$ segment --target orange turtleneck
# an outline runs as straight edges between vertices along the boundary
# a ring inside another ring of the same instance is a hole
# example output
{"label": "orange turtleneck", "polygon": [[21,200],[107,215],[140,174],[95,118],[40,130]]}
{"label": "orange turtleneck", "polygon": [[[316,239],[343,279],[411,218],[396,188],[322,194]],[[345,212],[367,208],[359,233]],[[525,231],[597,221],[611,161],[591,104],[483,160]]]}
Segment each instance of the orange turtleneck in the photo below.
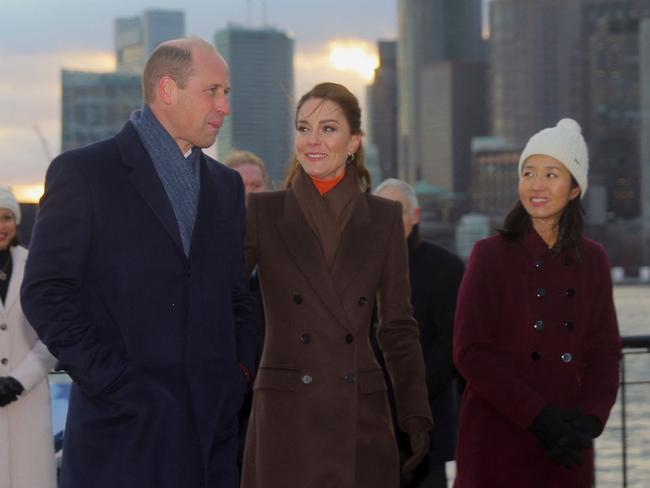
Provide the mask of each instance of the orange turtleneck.
{"label": "orange turtleneck", "polygon": [[333,189],[345,176],[345,171],[341,175],[332,179],[324,180],[317,179],[310,176],[310,178],[321,196],[325,195],[325,194]]}

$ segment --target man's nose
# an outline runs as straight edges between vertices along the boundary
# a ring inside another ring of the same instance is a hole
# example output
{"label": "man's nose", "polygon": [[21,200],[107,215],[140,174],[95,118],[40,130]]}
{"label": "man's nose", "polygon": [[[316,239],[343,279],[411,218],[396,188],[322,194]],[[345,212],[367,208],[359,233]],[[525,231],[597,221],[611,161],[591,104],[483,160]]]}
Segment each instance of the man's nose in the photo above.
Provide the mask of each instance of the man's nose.
{"label": "man's nose", "polygon": [[215,105],[215,109],[219,112],[223,113],[225,115],[230,115],[230,104],[229,99],[228,97],[224,95],[223,97],[220,97]]}

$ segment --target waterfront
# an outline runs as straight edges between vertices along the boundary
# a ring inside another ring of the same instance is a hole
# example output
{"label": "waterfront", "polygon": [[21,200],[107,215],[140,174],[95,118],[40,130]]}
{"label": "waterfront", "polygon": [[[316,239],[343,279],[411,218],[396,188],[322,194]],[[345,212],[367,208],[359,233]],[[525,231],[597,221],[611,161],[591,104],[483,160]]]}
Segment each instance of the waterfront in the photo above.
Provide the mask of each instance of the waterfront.
{"label": "waterfront", "polygon": [[[628,466],[627,488],[647,488],[650,484],[650,384],[628,385],[626,394]],[[619,389],[619,397],[611,415],[605,431],[596,442],[597,488],[618,488],[623,486],[621,449],[621,414]],[[650,286],[621,285],[615,287],[615,297],[618,319],[622,336],[643,335],[650,335]],[[626,354],[626,381],[650,380],[650,354]]]}

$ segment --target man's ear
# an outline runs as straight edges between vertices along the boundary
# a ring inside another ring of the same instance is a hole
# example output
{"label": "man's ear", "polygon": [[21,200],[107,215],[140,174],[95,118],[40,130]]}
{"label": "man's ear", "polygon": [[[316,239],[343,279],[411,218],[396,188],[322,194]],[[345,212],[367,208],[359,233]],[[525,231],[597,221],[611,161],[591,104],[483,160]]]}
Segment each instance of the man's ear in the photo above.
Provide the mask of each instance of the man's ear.
{"label": "man's ear", "polygon": [[416,208],[413,212],[413,223],[415,224],[419,223],[420,219],[421,210],[420,208]]}
{"label": "man's ear", "polygon": [[170,105],[172,103],[177,87],[175,82],[171,77],[166,75],[160,78],[158,85],[158,96],[161,101],[166,105]]}

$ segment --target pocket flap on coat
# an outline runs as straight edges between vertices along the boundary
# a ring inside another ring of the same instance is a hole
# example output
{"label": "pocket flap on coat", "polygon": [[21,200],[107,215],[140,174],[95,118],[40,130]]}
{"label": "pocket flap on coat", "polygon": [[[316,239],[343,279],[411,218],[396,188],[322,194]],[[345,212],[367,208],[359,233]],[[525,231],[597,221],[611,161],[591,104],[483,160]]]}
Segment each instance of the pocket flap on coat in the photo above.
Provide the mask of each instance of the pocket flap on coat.
{"label": "pocket flap on coat", "polygon": [[267,390],[290,391],[295,391],[299,378],[299,372],[295,370],[267,368],[260,368],[258,371],[253,390]]}
{"label": "pocket flap on coat", "polygon": [[363,371],[359,373],[359,386],[361,393],[367,394],[376,392],[387,391],[387,387],[384,379],[384,375],[382,369],[377,369],[375,370]]}

